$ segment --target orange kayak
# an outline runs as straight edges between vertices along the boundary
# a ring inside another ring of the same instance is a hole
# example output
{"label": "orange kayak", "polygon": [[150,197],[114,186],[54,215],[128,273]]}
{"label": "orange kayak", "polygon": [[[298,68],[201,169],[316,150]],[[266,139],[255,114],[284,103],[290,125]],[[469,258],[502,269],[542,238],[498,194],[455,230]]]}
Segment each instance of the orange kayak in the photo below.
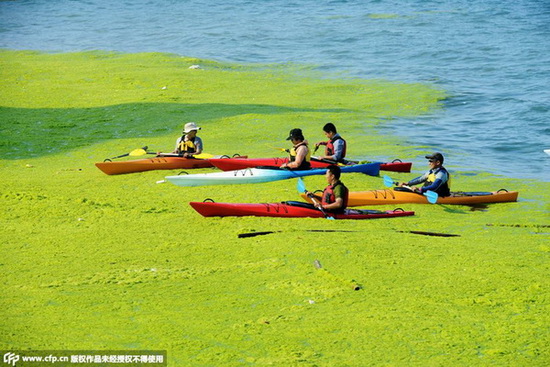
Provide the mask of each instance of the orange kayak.
{"label": "orange kayak", "polygon": [[[210,160],[211,158],[226,159],[230,158],[227,156],[211,156],[213,155],[203,153],[204,158],[187,158],[176,156],[169,156],[157,157],[146,159],[129,160],[125,161],[111,161],[109,158],[102,162],[95,164],[100,170],[109,175],[132,173],[154,170],[190,169],[201,168],[209,168],[214,166]],[[245,159],[249,157],[247,156],[235,155],[232,159],[240,158]]]}
{"label": "orange kayak", "polygon": [[[407,203],[422,204],[428,204],[427,197],[419,194],[405,191],[398,191],[391,189],[385,189],[381,190],[375,190],[355,192],[349,192],[348,207],[372,205],[401,204]],[[518,195],[518,191],[507,191],[503,189],[495,192],[454,192],[448,197],[439,197],[436,204],[470,205],[491,203],[512,202],[517,201]],[[300,195],[309,202],[312,200],[304,194]],[[316,196],[317,200],[321,200],[320,196]]]}
{"label": "orange kayak", "polygon": [[213,167],[212,163],[210,163],[208,159],[201,159],[177,157],[155,157],[155,158],[124,161],[110,161],[97,163],[95,164],[100,170],[109,175],[132,173],[153,170],[188,169],[197,168],[204,168]]}

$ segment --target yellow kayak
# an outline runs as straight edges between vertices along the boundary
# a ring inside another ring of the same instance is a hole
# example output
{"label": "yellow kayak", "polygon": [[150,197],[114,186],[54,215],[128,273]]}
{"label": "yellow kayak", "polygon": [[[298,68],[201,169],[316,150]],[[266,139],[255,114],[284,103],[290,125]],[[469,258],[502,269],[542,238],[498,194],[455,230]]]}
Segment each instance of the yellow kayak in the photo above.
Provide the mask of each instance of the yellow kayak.
{"label": "yellow kayak", "polygon": [[[361,206],[411,203],[420,204],[429,204],[428,200],[426,196],[408,191],[400,191],[392,189],[385,189],[381,190],[376,190],[353,192],[349,192],[348,207]],[[509,202],[513,202],[517,201],[518,195],[518,191],[509,191],[502,189],[495,192],[452,192],[450,197],[438,197],[437,204],[470,205],[492,203]],[[302,198],[310,202],[312,201],[305,194],[301,194]],[[317,200],[321,200],[320,196],[316,196]]]}

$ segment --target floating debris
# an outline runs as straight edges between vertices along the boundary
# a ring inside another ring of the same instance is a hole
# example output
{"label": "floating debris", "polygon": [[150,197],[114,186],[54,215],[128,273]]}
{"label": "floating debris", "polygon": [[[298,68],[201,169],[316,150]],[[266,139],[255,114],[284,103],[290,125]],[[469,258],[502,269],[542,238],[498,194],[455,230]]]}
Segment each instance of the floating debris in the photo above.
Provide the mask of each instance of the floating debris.
{"label": "floating debris", "polygon": [[527,228],[550,228],[550,225],[540,224],[499,224],[489,223],[485,225],[487,226],[491,226],[508,227],[513,227],[522,228],[520,227]]}

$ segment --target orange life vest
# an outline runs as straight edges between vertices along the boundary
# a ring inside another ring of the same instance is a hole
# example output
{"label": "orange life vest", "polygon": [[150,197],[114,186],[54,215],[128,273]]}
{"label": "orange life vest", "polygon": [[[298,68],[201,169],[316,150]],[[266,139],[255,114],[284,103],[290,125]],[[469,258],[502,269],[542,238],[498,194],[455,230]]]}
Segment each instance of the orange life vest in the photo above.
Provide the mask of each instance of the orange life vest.
{"label": "orange life vest", "polygon": [[343,210],[347,207],[348,203],[349,190],[345,187],[341,181],[337,181],[334,185],[330,185],[325,188],[323,192],[322,199],[322,203],[323,205],[327,204],[331,204],[335,202],[336,202],[336,197],[334,193],[334,189],[338,186],[342,186],[344,193],[343,198],[342,196],[343,202],[343,207],[338,210]]}
{"label": "orange life vest", "polygon": [[342,154],[341,161],[346,155],[347,144],[346,142],[342,137],[338,135],[326,143],[325,151],[325,155],[328,156],[333,156],[335,153],[334,142],[338,140],[342,140],[344,143],[344,148]]}

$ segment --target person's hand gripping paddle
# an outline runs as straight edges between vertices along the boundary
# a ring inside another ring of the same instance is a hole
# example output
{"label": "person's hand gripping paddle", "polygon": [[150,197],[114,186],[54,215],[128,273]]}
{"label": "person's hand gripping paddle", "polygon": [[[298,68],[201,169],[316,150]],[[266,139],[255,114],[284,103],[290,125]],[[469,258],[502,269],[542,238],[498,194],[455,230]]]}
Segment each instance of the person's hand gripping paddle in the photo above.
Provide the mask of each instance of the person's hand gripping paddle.
{"label": "person's hand gripping paddle", "polygon": [[[433,204],[437,203],[438,197],[439,196],[436,192],[432,191],[427,191],[422,195],[426,196],[429,203]],[[387,187],[391,187],[395,185],[397,186],[398,182],[395,181],[390,177],[386,175],[383,177],[384,181],[384,185]],[[406,186],[404,186],[412,191],[413,191],[410,187]]]}
{"label": "person's hand gripping paddle", "polygon": [[[306,193],[307,196],[311,198],[314,204],[318,209],[322,212],[326,219],[334,220],[334,217],[330,216],[325,212],[320,204],[311,193],[308,193],[308,191],[305,186],[305,184],[302,178],[300,177],[298,178],[297,187],[299,193]],[[316,206],[319,205],[318,207]]]}

